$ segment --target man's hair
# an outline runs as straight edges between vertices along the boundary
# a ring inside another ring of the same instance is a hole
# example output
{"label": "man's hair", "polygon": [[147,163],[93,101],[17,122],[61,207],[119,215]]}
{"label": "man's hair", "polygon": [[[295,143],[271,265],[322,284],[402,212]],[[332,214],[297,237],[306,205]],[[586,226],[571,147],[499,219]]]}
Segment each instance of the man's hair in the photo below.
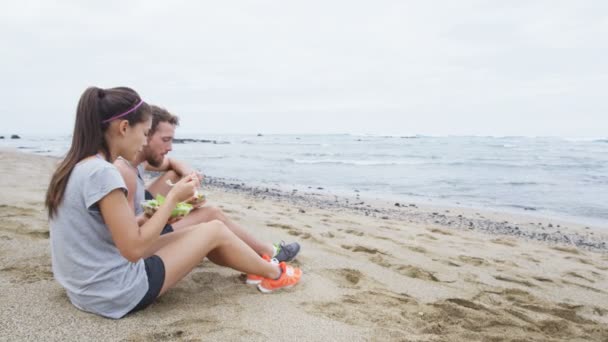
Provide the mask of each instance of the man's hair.
{"label": "man's hair", "polygon": [[160,122],[167,122],[170,124],[177,126],[179,125],[179,117],[170,113],[166,109],[153,105],[149,105],[152,116],[152,123],[151,128],[149,134],[150,135],[154,134]]}

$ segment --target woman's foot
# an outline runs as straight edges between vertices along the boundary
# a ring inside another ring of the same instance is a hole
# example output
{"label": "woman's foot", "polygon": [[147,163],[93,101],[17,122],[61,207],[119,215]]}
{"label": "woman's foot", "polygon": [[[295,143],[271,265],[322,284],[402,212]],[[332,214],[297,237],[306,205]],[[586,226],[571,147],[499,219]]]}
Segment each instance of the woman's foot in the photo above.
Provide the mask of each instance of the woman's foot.
{"label": "woman's foot", "polygon": [[280,262],[279,265],[281,272],[281,274],[278,279],[273,279],[263,278],[260,284],[258,284],[258,288],[261,292],[265,293],[269,293],[283,288],[289,288],[295,285],[300,281],[302,274],[301,269],[292,267],[288,265],[284,262]]}
{"label": "woman's foot", "polygon": [[[264,277],[258,275],[252,274],[248,274],[247,276],[246,283],[249,284],[256,285],[261,283]],[[264,254],[262,258],[267,261],[274,264],[279,264],[279,261],[276,259],[271,259],[268,255]]]}

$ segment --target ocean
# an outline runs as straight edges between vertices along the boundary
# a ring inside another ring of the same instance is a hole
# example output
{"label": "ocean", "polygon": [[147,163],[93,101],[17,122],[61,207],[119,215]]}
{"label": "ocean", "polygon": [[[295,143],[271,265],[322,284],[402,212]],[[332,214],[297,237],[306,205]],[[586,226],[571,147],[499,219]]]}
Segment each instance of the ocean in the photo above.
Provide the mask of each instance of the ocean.
{"label": "ocean", "polygon": [[[210,142],[176,143],[170,155],[187,161],[206,175],[259,186],[276,186],[288,189],[323,191],[330,194],[345,195],[358,194],[362,197],[487,209],[564,219],[580,223],[608,227],[608,139],[570,139],[546,137],[384,136],[352,135],[224,135],[190,134],[179,138],[203,139]],[[32,153],[60,156],[66,152],[70,142],[70,136],[24,136],[17,140],[8,139],[0,140],[0,146],[13,147]]]}

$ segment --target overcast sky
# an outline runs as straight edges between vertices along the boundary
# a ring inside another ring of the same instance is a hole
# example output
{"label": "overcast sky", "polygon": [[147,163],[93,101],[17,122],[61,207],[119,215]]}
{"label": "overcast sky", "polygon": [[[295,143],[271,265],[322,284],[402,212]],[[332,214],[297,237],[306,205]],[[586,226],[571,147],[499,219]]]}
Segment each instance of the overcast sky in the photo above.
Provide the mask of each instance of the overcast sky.
{"label": "overcast sky", "polygon": [[608,120],[608,1],[378,1],[204,1],[60,1],[14,1],[3,1],[0,16],[0,115],[2,119],[0,134],[53,132],[71,133],[77,100],[86,86],[131,86],[147,101],[165,107],[182,118],[181,133],[358,133],[404,135],[510,135],[588,137],[607,137]]}

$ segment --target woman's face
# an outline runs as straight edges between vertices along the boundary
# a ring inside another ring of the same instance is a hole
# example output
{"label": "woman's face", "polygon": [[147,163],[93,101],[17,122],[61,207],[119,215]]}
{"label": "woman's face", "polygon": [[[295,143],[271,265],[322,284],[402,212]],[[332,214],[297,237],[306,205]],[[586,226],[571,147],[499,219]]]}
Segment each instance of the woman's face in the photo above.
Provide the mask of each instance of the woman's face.
{"label": "woman's face", "polygon": [[124,147],[123,146],[124,151],[121,155],[126,159],[130,160],[134,160],[138,152],[140,152],[147,143],[147,136],[151,126],[152,121],[150,117],[148,120],[136,124],[132,126],[128,126],[127,131]]}

